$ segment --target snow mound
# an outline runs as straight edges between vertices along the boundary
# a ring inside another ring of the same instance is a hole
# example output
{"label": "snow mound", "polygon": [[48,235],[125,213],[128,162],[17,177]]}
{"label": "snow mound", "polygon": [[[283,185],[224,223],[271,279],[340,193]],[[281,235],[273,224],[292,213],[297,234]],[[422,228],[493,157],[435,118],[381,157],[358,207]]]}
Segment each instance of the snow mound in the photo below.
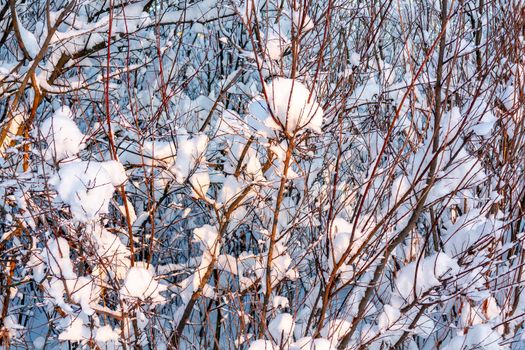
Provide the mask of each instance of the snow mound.
{"label": "snow mound", "polygon": [[287,344],[292,338],[292,336],[295,325],[292,315],[288,313],[284,313],[276,316],[269,324],[268,329],[272,337],[278,345]]}
{"label": "snow mound", "polygon": [[99,343],[116,342],[119,340],[119,333],[112,328],[111,326],[107,325],[104,326],[99,328],[98,328],[96,332],[95,340]]}
{"label": "snow mound", "polygon": [[253,342],[248,349],[249,350],[275,350],[278,348],[274,346],[271,341],[267,340],[263,340],[261,339]]}
{"label": "snow mound", "polygon": [[17,15],[17,19],[18,29],[24,46],[31,58],[35,58],[37,56],[41,49],[36,38],[34,34],[23,26],[21,21],[20,20]]}
{"label": "snow mound", "polygon": [[173,169],[176,179],[180,184],[184,183],[199,160],[202,156],[207,147],[208,139],[206,135],[202,134],[193,136],[183,133],[177,137],[177,153],[175,163]]}
{"label": "snow mound", "polygon": [[126,175],[124,169],[121,164],[115,161],[101,162],[93,162],[81,161],[66,164],[62,166],[58,173],[49,181],[55,188],[61,200],[70,206],[71,212],[75,220],[82,222],[88,222],[97,219],[99,215],[108,213],[109,207],[109,203],[115,191],[115,186],[122,184],[126,180]]}
{"label": "snow mound", "polygon": [[310,130],[317,133],[321,133],[321,128],[324,112],[315,99],[315,94],[311,94],[306,85],[294,79],[276,78],[268,84],[265,84],[265,89],[267,101],[261,97],[252,102],[249,108],[252,115],[267,128],[284,131],[290,134],[295,134],[301,131]]}
{"label": "snow mound", "polygon": [[121,294],[126,298],[137,298],[143,300],[150,298],[155,302],[161,302],[165,300],[159,293],[165,290],[166,288],[158,283],[154,278],[153,274],[148,269],[141,267],[131,267],[129,270],[125,279],[124,284],[121,290]]}
{"label": "snow mound", "polygon": [[[419,296],[433,288],[441,285],[441,279],[447,276],[452,276],[458,273],[460,269],[455,259],[450,258],[447,254],[441,252],[424,259],[418,263],[417,261],[408,264],[400,270],[395,281],[395,290],[391,303],[394,308],[399,308],[406,304],[410,303],[414,298]],[[414,297],[414,291],[418,294]]]}
{"label": "snow mound", "polygon": [[45,160],[50,160],[54,159],[58,161],[66,159],[76,155],[83,149],[83,142],[84,135],[72,119],[72,113],[68,106],[63,106],[55,112],[52,117],[45,120],[40,127],[40,133],[44,138],[48,146],[44,153]]}

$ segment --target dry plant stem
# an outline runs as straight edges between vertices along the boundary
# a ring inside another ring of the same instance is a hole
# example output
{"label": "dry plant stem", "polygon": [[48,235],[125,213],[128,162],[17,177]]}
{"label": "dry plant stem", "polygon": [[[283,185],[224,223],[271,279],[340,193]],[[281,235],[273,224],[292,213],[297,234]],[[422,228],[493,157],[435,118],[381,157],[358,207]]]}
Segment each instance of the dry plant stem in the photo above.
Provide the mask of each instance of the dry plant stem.
{"label": "dry plant stem", "polygon": [[16,265],[16,261],[11,261],[9,265],[9,270],[8,275],[5,286],[6,286],[5,293],[3,299],[2,312],[0,320],[0,345],[6,346],[7,350],[10,344],[9,335],[9,331],[5,327],[5,320],[7,316],[9,309],[9,304],[11,297],[11,293],[12,289],[11,286],[14,273]]}
{"label": "dry plant stem", "polygon": [[[208,282],[213,272],[217,258],[216,254],[212,254],[212,259],[204,274],[198,287],[193,293],[184,310],[180,320],[175,330],[171,333],[169,345],[170,349],[179,349],[181,337],[197,301],[202,295],[205,286]],[[245,188],[235,199],[229,206],[220,220],[220,224],[217,237],[215,242],[220,242],[225,232],[227,231],[231,216],[236,209],[240,206],[248,194],[252,191],[254,184],[252,183]],[[271,165],[273,161],[273,157],[269,155],[267,162],[263,166],[263,172],[267,170]]]}
{"label": "dry plant stem", "polygon": [[[405,228],[400,232],[394,240],[387,245],[381,263],[376,268],[369,286],[366,290],[364,295],[359,304],[357,314],[353,321],[350,329],[343,337],[338,346],[338,350],[344,350],[350,342],[352,336],[356,330],[359,322],[364,316],[367,310],[368,303],[373,291],[383,274],[384,269],[392,252],[407,236],[415,226],[419,218],[423,211],[426,199],[435,180],[435,176],[431,176],[423,194],[418,201],[417,205]],[[433,163],[436,163],[437,158],[434,158]]]}
{"label": "dry plant stem", "polygon": [[[210,278],[215,267],[216,259],[216,254],[212,254],[212,259],[203,276],[202,277],[198,287],[193,293],[190,299],[184,309],[183,314],[176,328],[173,332],[170,338],[170,347],[174,349],[179,349],[180,339],[181,337],[193,310],[194,305],[201,296],[204,288]],[[230,216],[236,208],[241,202],[251,189],[248,187],[241,193],[228,209],[224,216],[224,221],[221,223],[217,237],[216,242],[220,242],[224,233],[227,229]]]}
{"label": "dry plant stem", "polygon": [[[118,156],[114,142],[111,121],[110,101],[109,92],[110,76],[111,46],[113,15],[113,4],[111,0],[110,4],[109,17],[109,26],[107,46],[107,57],[105,87],[105,99],[106,125],[108,129],[107,133],[110,149],[110,153],[113,160],[118,160]],[[129,246],[131,255],[130,258],[131,266],[134,266],[135,259],[134,242],[131,218],[127,197],[124,186],[123,184],[119,186],[119,190],[125,211],[125,218],[128,232]]]}
{"label": "dry plant stem", "polygon": [[[118,160],[118,156],[114,142],[111,124],[110,104],[109,91],[111,63],[111,44],[113,20],[113,1],[110,0],[109,17],[109,25],[107,45],[107,54],[105,88],[104,94],[105,100],[106,123],[108,130],[107,132],[112,160]],[[128,245],[130,252],[130,264],[133,268],[135,261],[134,241],[131,218],[125,188],[122,183],[119,187],[119,191],[122,199],[125,210],[125,216],[128,232],[129,245]],[[133,317],[132,322],[133,329],[135,337],[134,349],[139,349],[138,337],[140,333],[136,317]],[[132,315],[136,314],[132,310]]]}
{"label": "dry plant stem", "polygon": [[271,229],[269,245],[267,254],[267,258],[265,278],[265,290],[261,313],[261,325],[259,331],[260,338],[265,333],[268,304],[270,300],[272,292],[272,265],[274,254],[279,217],[280,212],[287,181],[288,181],[288,172],[291,165],[293,152],[295,145],[295,140],[293,136],[288,139],[288,146],[285,157],[283,173],[280,182],[279,189],[277,194],[275,207],[273,213],[272,229]]}
{"label": "dry plant stem", "polygon": [[[30,119],[22,121],[19,125],[12,125],[16,117],[16,112],[19,106],[20,99],[23,97],[27,85],[30,79],[34,79],[36,70],[46,53],[52,39],[59,26],[69,15],[72,11],[77,1],[73,0],[65,7],[56,20],[54,25],[50,29],[38,53],[34,58],[32,63],[24,77],[16,93],[12,102],[8,108],[8,121],[0,131],[0,156],[3,156],[3,152],[12,144],[9,134],[20,135],[31,129],[31,124],[39,104],[42,100],[44,92],[41,92],[37,81],[33,80],[33,86],[35,90],[35,95],[39,97],[33,105]],[[16,0],[11,0],[12,11],[16,16]],[[20,33],[16,27],[14,31]]]}
{"label": "dry plant stem", "polygon": [[[358,321],[365,315],[369,300],[372,294],[374,288],[383,274],[384,269],[393,250],[402,242],[415,226],[423,211],[427,197],[436,179],[435,174],[438,160],[437,153],[439,151],[440,109],[436,109],[435,120],[438,123],[434,125],[433,136],[433,158],[430,164],[428,172],[428,177],[425,188],[422,195],[418,200],[417,205],[406,226],[391,243],[387,245],[384,256],[381,262],[375,270],[372,280],[359,304],[357,315],[352,323],[351,329],[344,336],[338,346],[338,350],[342,350],[346,348],[358,326]],[[439,52],[441,64],[438,73],[438,80],[436,84],[436,92],[441,93],[441,85],[445,39],[446,35],[446,24],[448,20],[447,0],[442,0],[442,10],[441,14],[442,22],[442,26],[439,40],[440,44]],[[436,97],[436,103],[441,100]]]}
{"label": "dry plant stem", "polygon": [[[422,72],[434,49],[444,33],[443,29],[440,34],[436,39],[425,57],[403,97],[390,124],[385,140],[374,164],[370,179],[374,178],[378,168],[380,160],[386,149],[396,122],[400,114],[404,102],[415,86],[415,84],[419,76]],[[320,318],[317,326],[316,335],[318,335],[323,326],[326,311],[332,294],[332,290],[340,269],[350,255],[351,249],[351,245],[342,255],[332,271],[331,271],[329,279],[324,291],[319,291],[323,294]],[[364,193],[358,205],[357,213],[353,224],[352,235],[350,241],[351,243],[357,226],[358,219],[363,208],[365,198],[370,189],[372,181],[369,181],[366,186]],[[373,230],[372,234],[369,235],[370,239],[375,230]],[[379,225],[375,226],[378,230]]]}

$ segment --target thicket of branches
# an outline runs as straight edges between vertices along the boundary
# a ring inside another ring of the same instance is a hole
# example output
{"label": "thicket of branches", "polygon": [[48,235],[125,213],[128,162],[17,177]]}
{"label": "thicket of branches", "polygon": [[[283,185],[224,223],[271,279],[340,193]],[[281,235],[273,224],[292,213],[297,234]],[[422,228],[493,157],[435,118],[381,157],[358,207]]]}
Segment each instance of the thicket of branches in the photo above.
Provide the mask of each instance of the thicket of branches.
{"label": "thicket of branches", "polygon": [[525,7],[519,0],[217,0],[34,0],[3,0],[0,5],[0,341],[3,348],[26,349],[288,349],[292,350],[369,349],[519,349],[525,346],[524,250],[525,168],[525,65]]}

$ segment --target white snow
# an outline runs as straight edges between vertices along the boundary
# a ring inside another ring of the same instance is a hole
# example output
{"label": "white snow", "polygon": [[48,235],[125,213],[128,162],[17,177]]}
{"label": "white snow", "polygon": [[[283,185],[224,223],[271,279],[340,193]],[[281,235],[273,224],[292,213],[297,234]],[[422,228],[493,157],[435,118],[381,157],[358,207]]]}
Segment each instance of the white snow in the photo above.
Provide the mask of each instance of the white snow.
{"label": "white snow", "polygon": [[20,19],[20,18],[17,17],[17,21],[18,27],[23,43],[24,46],[31,58],[35,58],[38,54],[40,50],[40,47],[36,38],[35,35],[24,27]]}
{"label": "white snow", "polygon": [[245,186],[242,181],[234,176],[230,175],[225,178],[225,179],[222,185],[222,188],[218,196],[219,203],[226,205],[231,205],[231,204],[243,190]]}
{"label": "white snow", "polygon": [[275,346],[274,346],[272,342],[268,340],[264,340],[260,339],[251,343],[249,348],[247,349],[250,350],[276,350],[279,348]]}
{"label": "white snow", "polygon": [[331,344],[331,343],[328,339],[320,338],[313,339],[312,337],[304,337],[299,339],[295,342],[290,345],[289,350],[334,350],[337,348]]}
{"label": "white snow", "polygon": [[353,51],[355,52],[351,52],[350,57],[350,63],[354,66],[356,67],[360,65],[360,56],[357,52]]}
{"label": "white snow", "polygon": [[86,340],[90,338],[90,330],[84,323],[83,319],[81,317],[77,317],[72,319],[68,326],[63,332],[59,334],[58,339],[62,341],[67,341],[65,340],[74,341],[81,341]]}
{"label": "white snow", "polygon": [[[172,170],[178,183],[182,184],[188,177],[200,158],[202,158],[208,142],[207,136],[203,134],[196,135],[194,136],[188,135],[184,132],[180,131],[182,133],[177,136],[177,150],[175,163]],[[201,168],[201,172],[206,171],[205,168]]]}
{"label": "white snow", "polygon": [[47,265],[49,270],[53,276],[62,277],[69,279],[74,279],[77,277],[75,272],[73,270],[73,264],[70,258],[70,248],[67,240],[61,237],[50,239],[47,243],[47,248],[43,251],[42,255]]}
{"label": "white snow", "polygon": [[350,321],[343,319],[333,319],[328,322],[323,328],[320,333],[322,337],[326,338],[331,340],[331,344],[335,345],[344,337],[347,332],[351,329],[352,325]]}
{"label": "white snow", "polygon": [[4,329],[8,331],[10,336],[15,337],[16,337],[17,333],[24,330],[26,328],[25,327],[19,324],[17,318],[14,314],[10,314],[12,315],[7,315],[4,319]]}
{"label": "white snow", "polygon": [[[273,257],[272,262],[271,280],[272,286],[276,285],[281,281],[285,279],[294,280],[298,278],[299,276],[297,269],[294,266],[294,262],[283,243],[277,242],[274,247]],[[264,290],[266,287],[264,285]]]}
{"label": "white snow", "polygon": [[110,342],[111,341],[115,341],[115,342],[119,340],[119,332],[115,330],[110,326],[108,324],[97,329],[96,332],[95,341],[102,343]]}
{"label": "white snow", "polygon": [[197,22],[197,23],[209,21],[211,19],[232,15],[234,13],[232,8],[226,7],[218,6],[215,0],[204,0],[190,4],[183,10],[179,10],[167,11],[162,17],[160,22],[161,24],[170,23],[176,23],[183,20],[188,21]]}
{"label": "white snow", "polygon": [[83,143],[84,135],[80,130],[77,125],[72,119],[72,113],[68,106],[63,106],[55,112],[52,117],[45,120],[40,127],[40,132],[47,144],[47,149],[44,150],[44,157],[48,160],[56,159],[58,161],[63,160],[76,155],[83,149]]}
{"label": "white snow", "polygon": [[[257,155],[257,153],[253,146],[247,147],[247,141],[243,136],[231,135],[226,139],[228,160],[225,164],[225,172],[233,175],[236,171],[238,166],[242,169],[242,173],[251,180],[263,180],[262,167]],[[239,164],[242,156],[242,164]]]}
{"label": "white snow", "polygon": [[486,236],[494,234],[499,235],[498,230],[500,225],[497,220],[491,218],[487,218],[481,211],[480,209],[474,208],[464,215],[460,216],[454,224],[451,221],[445,222],[446,231],[444,239],[444,251],[451,256],[454,256],[462,254],[467,251],[470,247]]}
{"label": "white snow", "polygon": [[[216,228],[210,225],[206,225],[192,230],[197,241],[202,244],[203,252],[200,263],[195,272],[191,275],[179,283],[180,289],[180,295],[184,303],[187,303],[193,292],[197,290],[209,266],[213,260],[220,253],[221,243]],[[204,294],[210,296],[214,295],[212,288],[206,285]]]}
{"label": "white snow", "polygon": [[303,9],[298,9],[300,10],[293,11],[292,14],[292,19],[293,23],[297,31],[300,27],[301,32],[305,32],[309,31],[314,28],[314,23],[308,14],[303,13]]}
{"label": "white snow", "polygon": [[56,175],[50,179],[50,183],[54,186],[61,200],[70,206],[71,212],[76,221],[87,222],[97,219],[102,214],[107,214],[109,210],[109,203],[115,191],[115,184],[120,184],[125,178],[125,173],[122,165],[115,162],[78,161],[64,164]]}
{"label": "white snow", "polygon": [[276,344],[280,346],[287,344],[292,340],[293,331],[295,326],[295,323],[291,314],[287,313],[278,314],[268,325],[268,330]]}
{"label": "white snow", "polygon": [[284,308],[289,307],[289,301],[286,297],[280,296],[274,296],[272,300],[272,306],[275,308],[279,308],[277,307]]}
{"label": "white snow", "polygon": [[[459,267],[456,260],[441,252],[421,260],[418,265],[416,261],[408,264],[399,271],[395,283],[395,288],[391,303],[392,307],[399,308],[409,303],[414,300],[414,289],[419,297],[423,293],[433,288],[441,285],[440,279],[446,276],[453,276],[459,272]],[[417,275],[416,273],[417,266]]]}
{"label": "white snow", "polygon": [[401,317],[401,313],[399,309],[394,307],[390,305],[385,305],[383,309],[383,311],[380,315],[378,319],[378,325],[380,329],[385,330],[389,329],[397,322],[398,322]]}
{"label": "white snow", "polygon": [[208,190],[210,186],[210,178],[208,170],[205,166],[199,166],[191,176],[188,181],[191,183],[192,191],[195,197],[200,198],[205,198]]}
{"label": "white snow", "polygon": [[[119,279],[124,279],[130,266],[130,258],[129,260],[130,253],[128,247],[123,244],[117,235],[114,234],[99,226],[92,235],[92,236],[96,244],[98,257],[112,267],[112,273]],[[101,277],[107,275],[107,270],[101,267],[96,266],[92,275]]]}
{"label": "white snow", "polygon": [[204,226],[197,228],[195,228],[193,232],[196,238],[204,245],[205,249],[209,250],[213,248],[217,241],[217,238],[218,234],[216,229],[210,225],[204,225]]}
{"label": "white snow", "polygon": [[127,177],[124,166],[118,161],[114,160],[110,160],[108,161],[100,162],[101,167],[106,171],[109,176],[112,185],[117,186],[121,185],[127,181]]}
{"label": "white snow", "polygon": [[101,288],[94,283],[91,277],[80,277],[75,280],[67,280],[68,290],[73,300],[81,305],[83,312],[88,315],[92,315],[94,311],[91,307],[91,303],[96,303],[100,297]]}
{"label": "white snow", "polygon": [[472,118],[474,121],[474,125],[470,128],[475,133],[480,136],[485,136],[489,135],[493,128],[497,120],[497,118],[483,98],[479,98],[474,101],[474,105],[472,107]]}
{"label": "white snow", "polygon": [[164,286],[159,284],[154,278],[152,272],[145,268],[136,266],[131,268],[130,268],[124,281],[124,285],[121,290],[121,295],[125,298],[136,298],[142,300],[150,299],[154,302],[163,302],[164,298],[159,294],[167,288]]}
{"label": "white snow", "polygon": [[174,143],[165,141],[146,141],[139,144],[139,143],[128,141],[123,141],[118,146],[119,159],[123,164],[142,165],[146,165],[153,166],[160,162],[172,165],[176,155],[176,147]]}
{"label": "white snow", "polygon": [[[333,221],[330,233],[331,242],[330,247],[330,254],[329,265],[332,269],[335,263],[336,265],[348,249],[350,256],[355,254],[361,246],[365,237],[361,231],[357,226],[353,235],[353,240],[351,243],[353,227],[353,224],[340,217],[336,217]],[[353,267],[346,264],[343,264],[340,269],[342,280],[349,280],[353,275]]]}
{"label": "white snow", "polygon": [[[12,277],[5,303],[4,330],[14,348],[146,348],[167,350],[173,338],[181,339],[178,349],[205,348],[252,350],[335,350],[350,329],[354,329],[347,349],[392,349],[406,331],[401,350],[429,350],[435,347],[456,350],[525,348],[525,277],[522,246],[525,238],[518,203],[524,187],[523,144],[525,136],[522,93],[524,66],[512,50],[493,52],[493,37],[481,36],[483,59],[479,68],[473,34],[461,26],[464,2],[451,4],[446,51],[446,86],[442,91],[443,110],[439,127],[432,124],[435,96],[437,51],[421,52],[439,36],[440,17],[436,2],[401,1],[401,13],[411,20],[425,13],[426,30],[403,32],[397,4],[380,11],[386,30],[379,30],[375,41],[383,52],[361,45],[369,26],[370,9],[355,0],[334,5],[321,1],[204,0],[156,2],[141,0],[79,1],[69,15],[58,1],[15,1],[21,38],[9,31],[10,16],[0,19],[0,28],[9,34],[0,50],[0,94],[8,105],[5,138],[0,157],[0,250],[5,249],[2,273]],[[484,33],[495,33],[493,26],[505,13],[486,5],[482,15],[473,10],[474,21],[483,20]],[[501,36],[502,44],[524,44],[525,36]],[[33,122],[31,138],[25,135],[26,122]],[[47,36],[53,24],[58,24],[56,34]],[[35,59],[45,41],[49,46]],[[47,96],[36,101],[39,89]]]}
{"label": "white snow", "polygon": [[278,33],[274,32],[270,32],[267,36],[265,41],[266,47],[266,51],[271,60],[276,60],[280,59],[286,47],[289,46],[287,39]]}
{"label": "white snow", "polygon": [[319,133],[323,122],[323,111],[317,102],[315,94],[311,94],[308,88],[302,83],[297,80],[282,78],[275,78],[269,84],[265,84],[265,89],[268,99],[268,101],[261,97],[252,102],[250,109],[253,115],[266,126],[272,129],[284,131],[290,134],[294,134],[300,131],[309,130]]}
{"label": "white snow", "polygon": [[499,345],[502,339],[498,332],[492,329],[489,324],[478,324],[466,330],[467,334],[454,337],[444,348],[444,350],[459,350],[457,349],[466,350],[476,349],[491,350],[496,350],[505,349],[506,347]]}
{"label": "white snow", "polygon": [[237,260],[236,258],[231,255],[227,254],[222,254],[217,257],[217,268],[230,273],[234,275],[238,275]]}

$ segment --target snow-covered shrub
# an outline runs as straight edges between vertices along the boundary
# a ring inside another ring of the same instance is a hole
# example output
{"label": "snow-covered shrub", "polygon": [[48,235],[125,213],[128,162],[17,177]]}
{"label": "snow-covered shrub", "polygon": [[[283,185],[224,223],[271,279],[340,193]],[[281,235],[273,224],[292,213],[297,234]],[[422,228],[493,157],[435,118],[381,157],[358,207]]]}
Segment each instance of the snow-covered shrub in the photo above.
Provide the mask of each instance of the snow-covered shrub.
{"label": "snow-covered shrub", "polygon": [[161,0],[63,0],[5,1],[0,4],[0,348],[22,349],[233,349],[250,350],[437,349],[524,349],[525,309],[523,255],[525,190],[524,61],[524,8],[519,1],[438,0],[408,1],[374,0],[357,1]]}

